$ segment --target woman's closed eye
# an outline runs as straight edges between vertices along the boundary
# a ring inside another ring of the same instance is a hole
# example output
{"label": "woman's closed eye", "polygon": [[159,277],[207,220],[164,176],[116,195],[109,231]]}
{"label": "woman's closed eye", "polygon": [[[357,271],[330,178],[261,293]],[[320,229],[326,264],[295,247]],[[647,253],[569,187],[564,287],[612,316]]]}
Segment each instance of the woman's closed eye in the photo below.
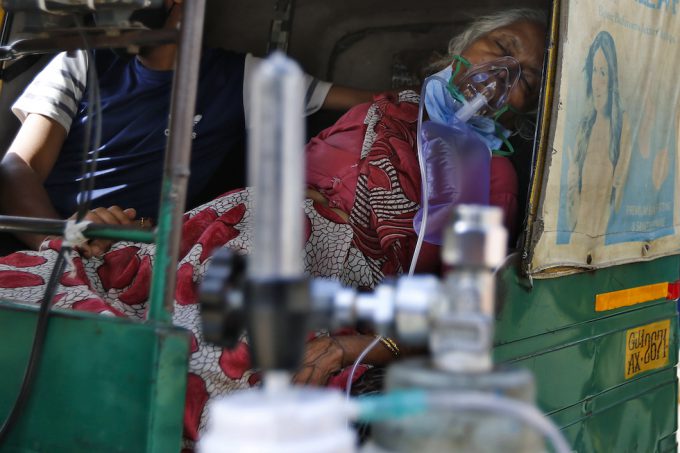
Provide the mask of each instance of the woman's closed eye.
{"label": "woman's closed eye", "polygon": [[[520,78],[520,83],[523,90],[527,93],[531,93],[533,90],[532,82],[534,81],[529,79],[522,71]],[[503,42],[499,40],[494,41],[502,56],[509,56],[515,58]]]}
{"label": "woman's closed eye", "polygon": [[503,56],[512,56],[507,47],[499,40],[495,40],[495,43],[498,48]]}

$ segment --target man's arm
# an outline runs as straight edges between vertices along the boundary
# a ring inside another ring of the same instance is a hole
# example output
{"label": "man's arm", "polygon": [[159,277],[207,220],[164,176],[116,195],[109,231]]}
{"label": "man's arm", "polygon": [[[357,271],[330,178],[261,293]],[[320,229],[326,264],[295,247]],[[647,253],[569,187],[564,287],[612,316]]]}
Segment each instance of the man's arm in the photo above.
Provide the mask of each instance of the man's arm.
{"label": "man's arm", "polygon": [[[43,184],[54,165],[66,136],[66,130],[54,120],[38,114],[30,114],[24,122],[10,148],[0,164],[0,208],[3,214],[18,216],[50,218],[60,218],[51,202]],[[34,249],[38,248],[45,236],[38,234],[22,234],[17,236],[30,247]]]}
{"label": "man's arm", "polygon": [[363,90],[340,86],[332,85],[322,105],[322,109],[339,110],[347,110],[356,105],[367,102],[372,102],[374,94],[372,91]]}
{"label": "man's arm", "polygon": [[[53,167],[66,137],[66,131],[57,121],[38,114],[29,114],[6,155],[0,164],[0,209],[3,214],[18,216],[48,218],[61,218],[52,204],[43,184]],[[96,223],[104,223],[114,225],[131,225],[135,219],[136,213],[134,209],[123,209],[117,206],[107,208],[98,207],[87,212],[84,219]],[[84,256],[89,257],[102,254],[108,250],[113,242],[108,240],[99,239],[90,241],[78,248]],[[32,249],[38,249],[47,236],[42,234],[17,234],[18,237]]]}
{"label": "man's arm", "polygon": [[[305,74],[305,113],[309,115],[314,113],[320,109],[341,110],[347,110],[356,105],[367,102],[373,101],[374,92],[335,85],[317,79],[309,75]],[[245,55],[244,72],[243,93],[244,101],[244,110],[247,123],[249,117],[251,84],[253,75],[257,66],[262,62],[262,59],[249,54]]]}

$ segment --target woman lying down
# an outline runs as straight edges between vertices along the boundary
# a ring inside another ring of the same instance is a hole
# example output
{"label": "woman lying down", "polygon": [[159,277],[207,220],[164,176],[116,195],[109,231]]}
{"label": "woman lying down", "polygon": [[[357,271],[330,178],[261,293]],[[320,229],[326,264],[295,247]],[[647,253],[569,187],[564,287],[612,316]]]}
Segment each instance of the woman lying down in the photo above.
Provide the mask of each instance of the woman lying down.
{"label": "woman lying down", "polygon": [[[421,183],[416,146],[416,136],[419,95],[407,90],[397,96],[385,95],[350,110],[334,125],[320,133],[306,146],[308,195],[303,207],[306,217],[304,264],[308,275],[335,278],[348,286],[372,288],[386,276],[403,273],[409,266],[417,239],[412,222],[420,206]],[[195,441],[206,423],[205,402],[212,397],[253,386],[260,381],[257,371],[251,368],[245,342],[230,352],[206,343],[201,336],[197,292],[214,249],[225,246],[248,254],[251,246],[250,190],[244,189],[224,195],[187,213],[184,218],[173,322],[193,333],[185,419],[185,439]],[[517,9],[480,20],[450,44],[449,54],[438,75],[453,87],[468,67],[511,57],[522,70],[508,89],[507,106],[497,112],[492,131],[478,126],[479,137],[491,150],[500,149],[515,119],[536,107],[546,28],[539,12]],[[146,310],[156,246],[120,241],[101,257],[86,258],[74,253],[74,272],[63,274],[53,308],[72,309],[142,320]],[[344,372],[374,337],[355,333],[350,335],[318,335],[309,340],[302,366],[293,379],[298,383],[344,386],[348,373]],[[39,251],[18,252],[0,259],[0,299],[39,303],[62,241],[51,240]],[[517,209],[517,180],[509,159],[495,155],[490,162],[490,203],[503,208],[507,227],[512,231]],[[373,349],[364,362],[368,365],[385,365],[400,355],[398,344],[384,344]],[[436,246],[425,246],[419,258],[417,271],[437,271],[439,254]],[[447,89],[439,90],[428,99],[427,111],[431,119],[442,117]]]}

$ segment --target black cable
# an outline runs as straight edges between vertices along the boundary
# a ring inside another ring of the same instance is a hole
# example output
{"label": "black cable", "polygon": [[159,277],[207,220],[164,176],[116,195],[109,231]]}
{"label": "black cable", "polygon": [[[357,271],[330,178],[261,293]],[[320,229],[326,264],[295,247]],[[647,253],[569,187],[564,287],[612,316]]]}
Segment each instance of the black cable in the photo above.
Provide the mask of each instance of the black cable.
{"label": "black cable", "polygon": [[50,309],[58,284],[59,279],[63,271],[65,260],[65,253],[70,253],[70,249],[62,247],[59,252],[55,265],[49,278],[43,299],[41,303],[36,324],[35,333],[31,351],[19,392],[13,406],[12,407],[0,430],[0,445],[2,445],[10,431],[19,418],[24,407],[29,397],[32,386],[35,380],[35,376],[43,351],[47,330]]}
{"label": "black cable", "polygon": [[[94,55],[86,36],[82,31],[82,27],[78,18],[76,18],[76,23],[82,39],[88,59],[87,81],[88,89],[88,94],[87,121],[83,146],[83,158],[81,170],[81,177],[78,200],[77,221],[81,221],[85,216],[91,205],[95,181],[95,175],[101,142],[101,131],[102,127],[101,118],[101,103],[98,79],[96,68],[94,61]],[[95,122],[94,145],[91,148],[92,123],[93,117]]]}
{"label": "black cable", "polygon": [[[72,252],[72,247],[62,245],[57,256],[56,262],[48,280],[43,298],[40,304],[32,347],[20,389],[16,399],[8,415],[0,428],[0,446],[5,441],[11,429],[18,420],[29,397],[42,356],[48,325],[50,311],[60,278],[64,271],[65,257]],[[82,31],[82,27],[79,19],[75,17],[76,26],[80,33],[88,56],[88,114],[83,151],[83,173],[81,181],[77,220],[81,220],[87,212],[91,203],[97,159],[101,142],[101,102],[94,58],[90,58],[90,47],[86,36]],[[93,116],[95,120],[94,149],[92,153],[92,159],[88,165],[87,161],[90,154],[90,144]]]}

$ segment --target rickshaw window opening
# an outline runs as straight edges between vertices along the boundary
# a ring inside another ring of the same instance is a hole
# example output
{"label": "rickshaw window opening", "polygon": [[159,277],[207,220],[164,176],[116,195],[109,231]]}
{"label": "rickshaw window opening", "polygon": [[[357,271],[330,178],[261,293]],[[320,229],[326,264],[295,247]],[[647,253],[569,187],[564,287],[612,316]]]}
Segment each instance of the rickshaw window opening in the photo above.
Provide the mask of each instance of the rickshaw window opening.
{"label": "rickshaw window opening", "polygon": [[541,232],[536,230],[535,222],[537,217],[543,183],[543,174],[548,148],[548,141],[551,133],[550,124],[552,116],[551,104],[554,99],[555,91],[554,85],[555,83],[558,63],[559,23],[561,12],[559,0],[552,0],[548,32],[546,36],[545,56],[541,76],[542,81],[539,96],[539,108],[536,115],[537,127],[535,127],[533,148],[526,205],[526,212],[524,228],[524,235],[521,271],[522,275],[528,275],[531,270],[531,262],[533,258],[533,248],[536,243]]}

